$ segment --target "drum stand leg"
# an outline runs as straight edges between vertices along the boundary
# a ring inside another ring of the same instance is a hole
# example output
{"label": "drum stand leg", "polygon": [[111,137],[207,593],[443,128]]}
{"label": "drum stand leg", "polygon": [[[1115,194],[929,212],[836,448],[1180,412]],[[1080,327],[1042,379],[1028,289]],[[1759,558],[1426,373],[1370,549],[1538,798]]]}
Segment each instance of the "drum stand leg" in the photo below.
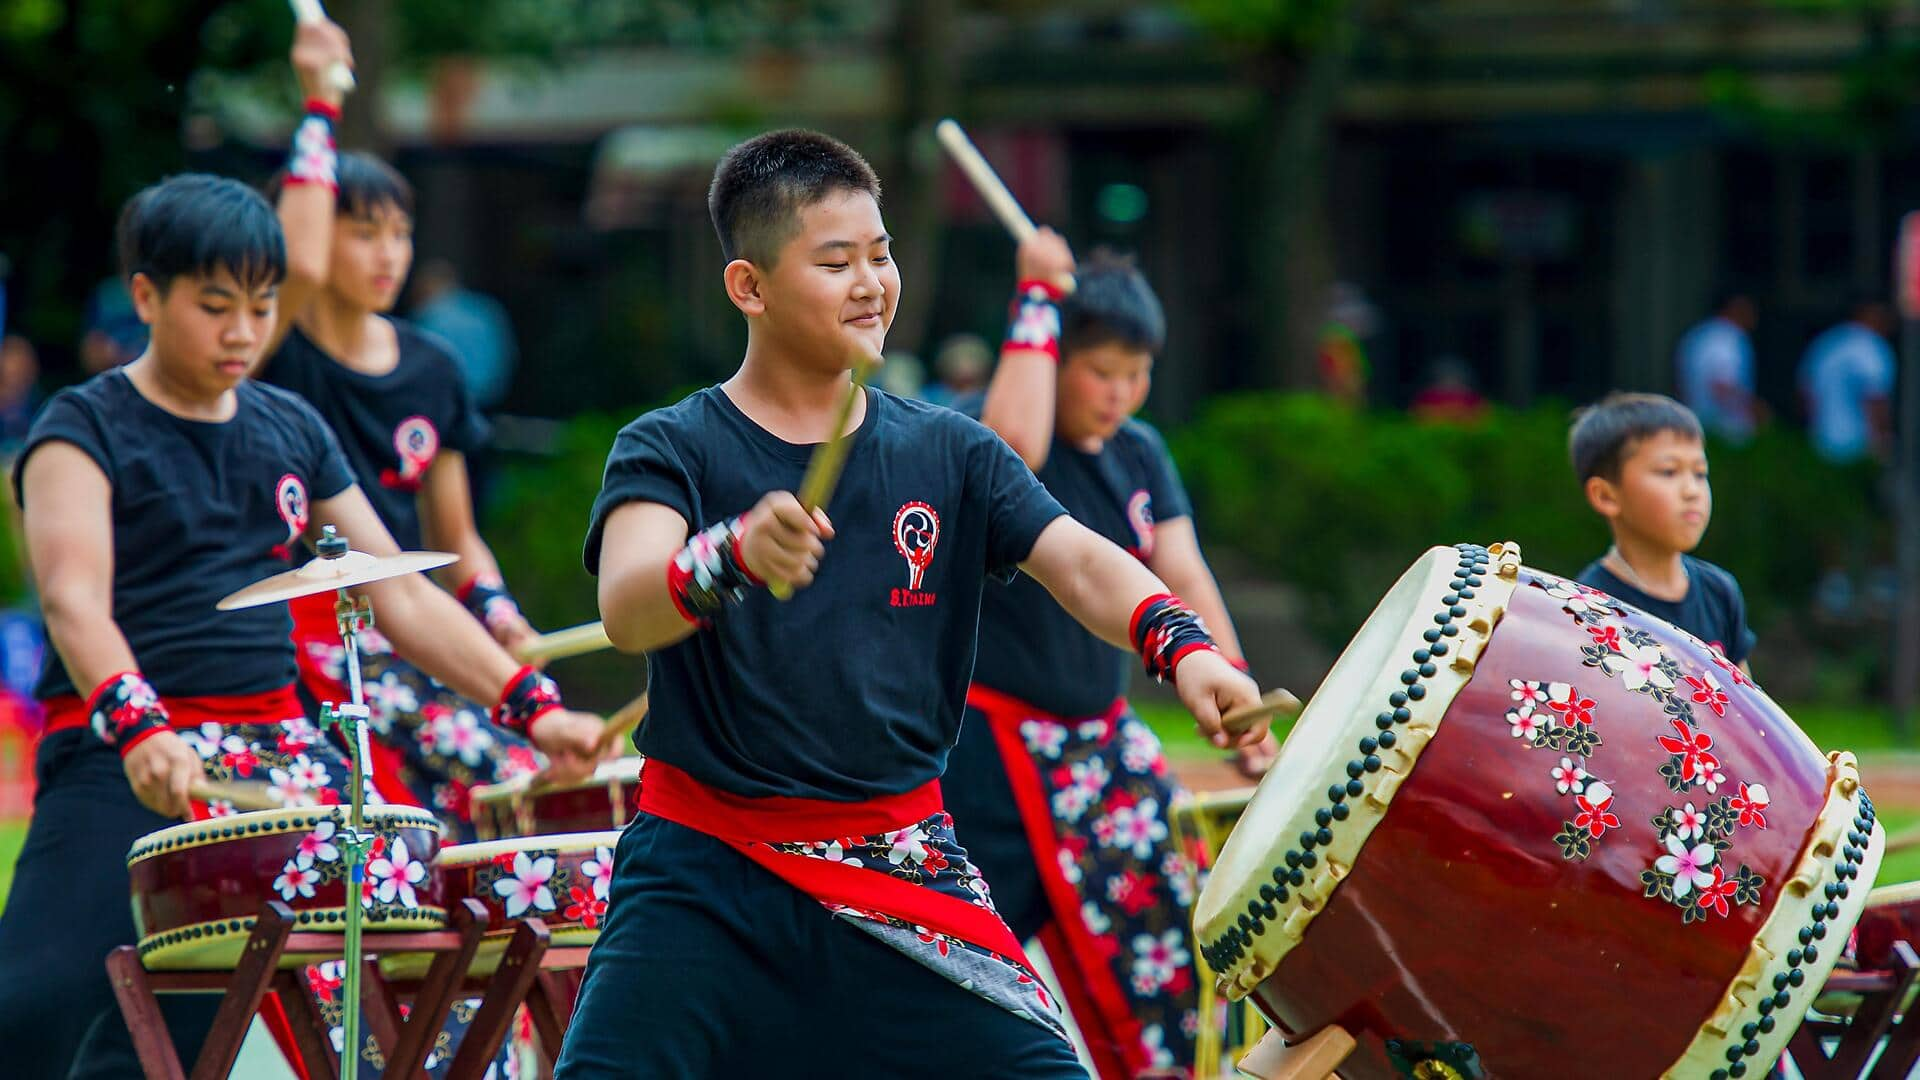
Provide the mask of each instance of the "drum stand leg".
{"label": "drum stand leg", "polygon": [[446,1076],[446,1080],[478,1080],[483,1077],[511,1027],[516,1010],[525,1000],[540,970],[540,964],[550,942],[550,933],[542,920],[535,918],[520,923],[483,997],[481,1006],[464,1037]]}
{"label": "drum stand leg", "polygon": [[570,1022],[578,990],[577,972],[542,971],[537,974],[534,986],[526,1001],[540,1045],[549,1067],[557,1063],[558,1052]]}
{"label": "drum stand leg", "polygon": [[395,1042],[384,1075],[399,1078],[418,1077],[453,1005],[482,941],[487,925],[487,915],[483,905],[469,897],[450,912],[453,930],[459,935],[459,947],[436,956],[414,997],[413,1007]]}
{"label": "drum stand leg", "polygon": [[[1843,1025],[1806,1019],[1789,1043],[1789,1051],[1801,1074],[1809,1080],[1853,1080],[1861,1076],[1876,1047],[1892,1028],[1892,1037],[1870,1076],[1905,1078],[1914,1055],[1920,1052],[1920,1025],[1903,1022],[1893,1029],[1896,1010],[1920,974],[1920,959],[1905,941],[1897,941],[1885,975],[1890,977],[1890,987],[1865,993],[1858,1007]],[[1825,1053],[1821,1037],[1837,1032],[1840,1040],[1831,1057]]]}
{"label": "drum stand leg", "polygon": [[[292,911],[283,902],[271,901],[263,907],[225,990],[224,997],[192,1071],[192,1080],[223,1080],[231,1071],[247,1031],[278,969],[279,961],[296,922]],[[124,946],[110,953],[107,963],[111,982],[146,1076],[152,1080],[184,1077],[176,1048],[172,1045],[151,983],[134,947]]]}
{"label": "drum stand leg", "polygon": [[326,1032],[328,1026],[321,1015],[312,991],[301,971],[280,971],[274,979],[273,988],[287,1016],[297,1050],[311,1080],[335,1080],[339,1074],[338,1061]]}
{"label": "drum stand leg", "polygon": [[1324,1080],[1334,1075],[1334,1071],[1356,1047],[1356,1040],[1339,1025],[1329,1025],[1301,1043],[1288,1047],[1278,1029],[1271,1029],[1238,1065],[1241,1073],[1256,1080]]}

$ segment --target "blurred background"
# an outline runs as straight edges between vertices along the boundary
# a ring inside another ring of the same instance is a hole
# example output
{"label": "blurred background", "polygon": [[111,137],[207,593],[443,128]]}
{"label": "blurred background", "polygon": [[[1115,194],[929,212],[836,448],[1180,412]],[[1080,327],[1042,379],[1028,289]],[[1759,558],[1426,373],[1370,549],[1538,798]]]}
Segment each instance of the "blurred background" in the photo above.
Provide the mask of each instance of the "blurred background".
{"label": "blurred background", "polygon": [[[334,0],[359,64],[340,143],[389,155],[418,189],[417,264],[406,310],[458,342],[498,438],[483,471],[484,529],[536,624],[553,628],[595,617],[578,545],[612,432],[637,413],[732,372],[746,335],[725,297],[703,195],[717,156],[738,138],[778,125],[807,124],[851,141],[879,168],[906,286],[884,379],[890,388],[936,397],[981,382],[1003,329],[1014,247],[930,137],[942,115],[964,123],[1036,220],[1056,225],[1082,253],[1101,243],[1135,252],[1165,302],[1172,330],[1146,414],[1166,431],[1196,499],[1196,519],[1261,679],[1307,693],[1398,572],[1428,544],[1518,539],[1531,564],[1571,575],[1606,548],[1605,524],[1587,510],[1564,453],[1569,411],[1613,388],[1681,392],[1676,369],[1700,325],[1751,353],[1751,375],[1708,387],[1722,415],[1709,442],[1717,506],[1701,555],[1731,569],[1745,586],[1758,639],[1755,674],[1821,744],[1887,750],[1908,746],[1906,657],[1892,646],[1903,597],[1892,518],[1903,484],[1894,449],[1895,245],[1902,215],[1920,207],[1920,5],[1892,0],[1289,0]],[[43,395],[137,352],[142,334],[113,275],[109,237],[120,201],[164,173],[198,168],[261,181],[282,159],[297,107],[285,0],[0,0],[0,438],[17,440]],[[1854,402],[1865,445],[1835,446],[1808,437],[1808,348],[1823,331],[1852,321],[1870,332],[1886,380]],[[19,689],[36,666],[32,600],[12,556],[0,561],[0,675]],[[635,661],[602,655],[558,669],[574,700],[617,705],[641,679]],[[34,721],[17,696],[0,704],[0,768],[18,789]]]}

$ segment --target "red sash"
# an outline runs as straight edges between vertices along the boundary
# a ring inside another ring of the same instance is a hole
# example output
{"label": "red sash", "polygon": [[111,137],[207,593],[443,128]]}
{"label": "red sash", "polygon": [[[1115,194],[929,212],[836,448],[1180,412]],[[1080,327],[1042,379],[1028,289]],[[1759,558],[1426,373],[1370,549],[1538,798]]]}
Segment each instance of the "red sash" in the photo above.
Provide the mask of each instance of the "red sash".
{"label": "red sash", "polygon": [[[264,724],[277,723],[306,713],[290,683],[280,688],[253,694],[189,696],[162,695],[161,700],[175,729],[196,728],[204,723],[231,724],[247,723]],[[58,695],[41,702],[46,716],[45,733],[89,725],[85,700],[76,695]]]}

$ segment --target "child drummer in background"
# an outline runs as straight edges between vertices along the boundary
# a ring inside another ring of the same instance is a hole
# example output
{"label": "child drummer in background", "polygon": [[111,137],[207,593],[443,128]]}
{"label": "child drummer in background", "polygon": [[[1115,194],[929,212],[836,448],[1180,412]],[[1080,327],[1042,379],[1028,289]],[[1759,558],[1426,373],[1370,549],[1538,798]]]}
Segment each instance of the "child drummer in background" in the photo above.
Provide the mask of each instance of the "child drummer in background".
{"label": "child drummer in background", "polygon": [[[1134,660],[1083,626],[1037,581],[1020,577],[986,586],[967,714],[943,784],[962,841],[994,887],[995,904],[1022,941],[1039,934],[1101,1078],[1116,1080],[1146,1074],[1191,1075],[1199,986],[1188,933],[1198,853],[1179,850],[1168,821],[1179,790],[1156,737],[1123,699]],[[1044,228],[1019,247],[1012,323],[986,396],[957,403],[1005,439],[1076,521],[1124,548],[1193,605],[1226,657],[1246,670],[1228,612],[1199,548],[1184,488],[1159,434],[1133,416],[1146,399],[1155,355],[1165,343],[1165,316],[1149,284],[1131,263],[1101,252],[1079,268],[1063,238]],[[1274,753],[1270,740],[1238,751],[1249,774],[1262,772]]]}
{"label": "child drummer in background", "polygon": [[[296,55],[301,81],[309,96],[291,167],[272,186],[287,245],[288,272],[273,334],[255,377],[298,394],[317,410],[338,438],[358,483],[402,549],[445,549],[461,556],[441,577],[501,646],[511,649],[537,636],[504,586],[495,557],[477,530],[465,459],[483,447],[487,432],[446,342],[389,315],[412,266],[414,193],[407,181],[387,163],[361,152],[334,156],[330,131],[341,110],[338,90]],[[402,657],[376,632],[363,639],[363,672],[375,746],[375,781],[390,800],[427,806],[441,817],[451,839],[473,840],[468,791],[538,770],[543,763],[523,737],[489,722],[487,708],[448,689]],[[315,595],[292,603],[302,683],[316,701],[344,697],[344,656],[329,597]]]}
{"label": "child drummer in background", "polygon": [[[1221,657],[1196,615],[1133,557],[1066,516],[1009,448],[984,427],[949,410],[853,386],[850,367],[880,354],[902,290],[871,167],[849,147],[818,133],[778,130],[733,147],[718,165],[708,201],[726,262],[724,287],[749,324],[746,356],[732,378],[628,424],[613,446],[585,544],[609,638],[626,651],[648,651],[655,714],[640,732],[648,760],[638,816],[620,838],[608,915],[589,963],[556,1077],[1083,1076],[1060,1024],[942,808],[939,778],[960,722],[985,577],[1019,568],[1054,592],[1064,609],[1115,643],[1132,642],[1212,734],[1223,712],[1259,700],[1255,686]],[[810,510],[794,495],[817,442],[844,434],[844,475],[824,510]]]}
{"label": "child drummer in background", "polygon": [[1578,581],[1665,620],[1707,642],[1746,675],[1756,636],[1748,626],[1743,592],[1731,572],[1688,554],[1698,546],[1712,515],[1712,495],[1701,425],[1691,410],[1667,396],[1641,393],[1614,393],[1578,414],[1569,434],[1570,458],[1589,504],[1609,524],[1614,545],[1579,573]]}
{"label": "child drummer in background", "polygon": [[[231,180],[188,174],[152,186],[129,201],[119,224],[119,249],[135,308],[152,333],[145,354],[54,397],[36,420],[14,469],[27,549],[52,646],[36,694],[47,708],[48,728],[36,752],[36,809],[0,925],[0,1045],[13,1076],[138,1076],[127,1028],[117,1019],[103,961],[113,947],[134,943],[125,856],[134,840],[186,816],[232,811],[189,803],[189,787],[200,777],[259,784],[286,805],[338,803],[350,769],[308,721],[292,689],[295,669],[288,614],[277,606],[219,613],[220,597],[299,563],[322,522],[333,524],[359,549],[378,556],[399,550],[354,481],[332,435],[311,408],[292,394],[245,380],[272,327],[285,250],[273,211],[257,193]],[[452,598],[415,574],[365,587],[388,634],[468,695],[497,701],[500,721],[525,729],[571,771],[585,773],[598,719],[561,709],[551,682],[514,664]],[[167,1010],[175,1047],[192,1061],[218,1001],[190,995]],[[95,1024],[86,1049],[73,1061],[89,1024]]]}

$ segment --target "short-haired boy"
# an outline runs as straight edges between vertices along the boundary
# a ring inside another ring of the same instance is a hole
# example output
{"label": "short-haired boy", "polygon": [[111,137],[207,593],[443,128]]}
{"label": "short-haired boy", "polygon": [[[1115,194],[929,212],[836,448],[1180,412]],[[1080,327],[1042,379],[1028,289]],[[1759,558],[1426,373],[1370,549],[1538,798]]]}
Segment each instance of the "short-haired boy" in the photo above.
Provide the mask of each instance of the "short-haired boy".
{"label": "short-haired boy", "polygon": [[1735,578],[1727,570],[1687,554],[1699,545],[1712,513],[1712,496],[1701,426],[1691,409],[1668,397],[1644,393],[1614,393],[1579,414],[1569,433],[1569,455],[1590,506],[1607,521],[1615,541],[1608,551],[1579,574],[1578,580],[1676,625],[1720,650],[1728,660],[1746,670],[1756,637],[1747,624],[1745,599]]}
{"label": "short-haired boy", "polygon": [[[1221,712],[1257,701],[1257,688],[1220,655],[1197,617],[1134,557],[1067,517],[1011,449],[985,427],[952,411],[869,390],[852,398],[843,475],[828,507],[810,512],[792,493],[850,393],[852,365],[879,354],[901,290],[871,168],[850,148],[818,133],[779,130],[738,145],[720,161],[708,201],[727,263],[724,287],[749,324],[747,353],[733,378],[629,424],[615,442],[585,545],[608,635],[623,650],[649,652],[653,712],[639,739],[648,760],[639,815],[620,840],[607,920],[591,958],[556,1074],[564,1080],[605,1076],[1083,1076],[1060,1024],[943,811],[938,779],[960,726],[985,578],[1018,569],[1035,577],[1075,616],[1114,643],[1132,642],[1213,735]],[[797,590],[782,603],[766,583]]]}

